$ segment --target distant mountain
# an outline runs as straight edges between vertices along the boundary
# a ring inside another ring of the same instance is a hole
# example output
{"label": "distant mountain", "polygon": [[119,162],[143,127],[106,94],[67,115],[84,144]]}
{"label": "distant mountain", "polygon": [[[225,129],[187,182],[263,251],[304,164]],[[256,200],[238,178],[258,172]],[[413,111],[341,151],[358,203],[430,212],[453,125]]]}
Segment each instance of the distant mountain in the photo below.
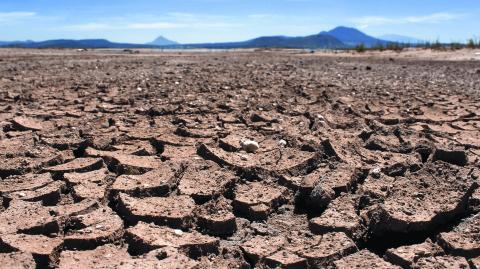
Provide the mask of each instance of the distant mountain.
{"label": "distant mountain", "polygon": [[329,35],[317,34],[303,37],[286,37],[282,36],[262,37],[257,38],[246,42],[245,46],[250,47],[272,47],[295,48],[308,48],[312,49],[317,48],[340,48],[345,46],[341,41],[334,37]]}
{"label": "distant mountain", "polygon": [[180,44],[179,43],[168,39],[162,36],[161,35],[153,41],[146,44],[148,45],[165,46],[176,45]]}
{"label": "distant mountain", "polygon": [[0,46],[17,45],[26,44],[30,44],[35,42],[31,40],[27,40],[25,41],[0,41]]}
{"label": "distant mountain", "polygon": [[333,48],[342,48],[346,45],[334,37],[329,35],[321,34],[300,37],[276,36],[266,36],[253,39],[247,41],[239,42],[214,43],[196,44],[192,44],[180,45],[184,48],[208,48],[212,49],[219,48],[217,49],[240,48],[300,48],[304,49]]}
{"label": "distant mountain", "polygon": [[111,42],[105,39],[86,39],[82,40],[60,39],[55,40],[50,40],[38,42],[30,41],[3,42],[0,42],[0,47],[11,47],[34,48],[153,48],[158,46],[140,44],[120,43]]}
{"label": "distant mountain", "polygon": [[8,46],[30,48],[177,48],[175,49],[190,48],[223,49],[238,48],[286,48],[309,49],[320,49],[318,48],[332,49],[351,48],[359,44],[363,44],[368,47],[374,46],[379,44],[386,45],[393,42],[403,42],[407,39],[390,38],[389,40],[372,37],[354,28],[340,26],[328,31],[324,31],[314,35],[293,37],[283,36],[264,36],[245,41],[235,42],[213,43],[189,44],[179,44],[161,36],[152,42],[145,44],[115,43],[104,39],[94,39],[76,40],[66,39],[50,40],[38,42],[30,41],[0,42],[0,47]]}
{"label": "distant mountain", "polygon": [[423,40],[417,39],[417,38],[399,35],[393,34],[389,34],[387,35],[383,35],[377,38],[384,40],[394,42],[403,43],[416,44],[420,44],[427,43]]}
{"label": "distant mountain", "polygon": [[321,32],[321,34],[327,34],[332,36],[336,38],[342,42],[346,45],[351,46],[355,46],[361,44],[363,44],[368,47],[374,46],[380,44],[386,45],[389,41],[382,40],[368,35],[362,32],[357,29],[341,26],[333,29],[327,32]]}

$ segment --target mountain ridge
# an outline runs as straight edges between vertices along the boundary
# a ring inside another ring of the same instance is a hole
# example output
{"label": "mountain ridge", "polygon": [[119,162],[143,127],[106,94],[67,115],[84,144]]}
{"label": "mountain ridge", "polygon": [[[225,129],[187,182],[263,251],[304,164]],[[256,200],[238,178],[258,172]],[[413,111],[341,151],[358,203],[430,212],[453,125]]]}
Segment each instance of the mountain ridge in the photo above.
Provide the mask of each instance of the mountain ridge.
{"label": "mountain ridge", "polygon": [[388,34],[380,36],[377,38],[392,42],[404,43],[417,44],[421,44],[426,43],[426,41],[413,37],[400,35],[394,34]]}
{"label": "mountain ridge", "polygon": [[232,48],[292,48],[307,49],[330,48],[343,48],[344,44],[340,41],[332,36],[320,34],[294,37],[286,36],[265,36],[259,37],[245,41],[237,42],[211,43],[185,44],[181,47],[188,48],[208,48],[212,49],[219,48],[225,49]]}
{"label": "mountain ridge", "polygon": [[0,47],[46,48],[176,48],[180,49],[185,48],[228,49],[233,48],[286,48],[309,49],[333,49],[352,48],[360,44],[370,47],[381,44],[385,45],[392,42],[373,37],[362,32],[357,29],[343,26],[340,26],[328,31],[323,31],[317,34],[291,37],[289,36],[263,36],[244,41],[236,42],[205,43],[185,44],[179,44],[162,36],[159,37],[153,41],[145,44],[121,43],[112,42],[105,39],[83,39],[79,40],[69,39],[58,39],[35,42],[36,41],[16,41],[14,42],[0,41]]}
{"label": "mountain ridge", "polygon": [[370,47],[381,44],[384,45],[388,43],[388,41],[382,40],[366,34],[355,28],[342,26],[339,26],[327,32],[320,32],[333,36],[341,41],[345,44],[349,46],[355,46],[361,44],[366,45],[364,46]]}
{"label": "mountain ridge", "polygon": [[4,41],[0,41],[0,47],[9,47],[32,48],[153,48],[156,46],[142,44],[120,43],[112,42],[108,40],[104,39],[82,39],[78,40],[72,39],[51,39],[53,40],[37,41],[39,42],[31,41],[16,41],[12,42]]}
{"label": "mountain ridge", "polygon": [[146,45],[166,46],[175,45],[179,45],[179,43],[175,41],[168,39],[163,36],[160,36],[151,42],[146,43]]}

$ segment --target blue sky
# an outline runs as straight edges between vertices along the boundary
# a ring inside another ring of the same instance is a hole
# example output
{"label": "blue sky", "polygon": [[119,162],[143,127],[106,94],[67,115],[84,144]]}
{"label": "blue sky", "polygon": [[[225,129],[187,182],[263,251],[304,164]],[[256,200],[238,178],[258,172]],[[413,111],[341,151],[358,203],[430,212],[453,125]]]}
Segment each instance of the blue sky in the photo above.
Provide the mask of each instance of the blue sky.
{"label": "blue sky", "polygon": [[184,43],[230,41],[239,41],[265,35],[288,35],[295,36],[312,34],[341,25],[356,27],[370,35],[397,34],[430,40],[453,41],[463,41],[471,37],[480,37],[480,0],[401,0],[397,1],[341,0],[332,1],[312,0],[118,0],[82,0],[78,1],[60,0],[0,0],[0,40],[23,40],[27,39],[40,40],[59,38],[106,38],[113,41],[144,43],[152,40],[160,35]]}

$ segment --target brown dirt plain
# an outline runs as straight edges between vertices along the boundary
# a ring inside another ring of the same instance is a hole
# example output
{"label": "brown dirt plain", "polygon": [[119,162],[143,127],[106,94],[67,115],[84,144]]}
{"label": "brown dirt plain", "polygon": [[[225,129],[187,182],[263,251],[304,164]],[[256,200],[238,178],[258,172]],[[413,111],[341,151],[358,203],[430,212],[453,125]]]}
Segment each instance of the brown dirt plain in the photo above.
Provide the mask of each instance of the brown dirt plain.
{"label": "brown dirt plain", "polygon": [[[0,59],[0,268],[371,268],[480,268],[480,62],[475,51],[446,52],[410,51],[399,53],[373,53],[277,51],[150,51],[95,50],[91,51],[1,49]],[[254,152],[243,151],[242,142],[247,139],[256,141],[260,147]]]}

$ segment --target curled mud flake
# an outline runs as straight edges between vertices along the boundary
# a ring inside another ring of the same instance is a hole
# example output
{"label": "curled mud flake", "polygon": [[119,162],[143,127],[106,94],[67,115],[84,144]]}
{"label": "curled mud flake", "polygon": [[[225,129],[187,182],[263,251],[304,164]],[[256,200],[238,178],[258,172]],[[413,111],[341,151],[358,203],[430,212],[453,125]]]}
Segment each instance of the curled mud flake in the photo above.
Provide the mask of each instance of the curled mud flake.
{"label": "curled mud flake", "polygon": [[34,131],[41,131],[43,128],[43,124],[38,121],[34,119],[25,117],[15,117],[12,121],[13,126],[16,130],[23,131],[31,130]]}
{"label": "curled mud flake", "polygon": [[118,209],[121,214],[124,215],[129,223],[135,223],[139,221],[153,222],[159,225],[167,225],[173,228],[188,228],[192,226],[194,211],[196,207],[194,200],[188,196],[183,195],[179,196],[163,197],[150,197],[138,199],[123,193],[120,193],[118,197]]}
{"label": "curled mud flake", "polygon": [[0,259],[2,262],[1,266],[5,268],[18,269],[35,269],[36,267],[36,263],[34,258],[32,254],[31,253],[21,252],[14,252],[10,253],[0,253]]}
{"label": "curled mud flake", "polygon": [[116,178],[112,185],[110,190],[113,195],[117,195],[119,193],[124,193],[136,197],[159,196],[166,196],[176,185],[177,180],[176,177],[176,172],[174,169],[174,163],[170,166],[168,165],[162,166],[140,175],[122,175]]}
{"label": "curled mud flake", "polygon": [[219,240],[213,237],[201,234],[195,231],[185,232],[180,232],[177,230],[162,226],[157,226],[152,224],[148,224],[140,221],[136,226],[126,229],[126,237],[130,247],[130,251],[140,254],[148,252],[152,250],[168,247],[172,247],[192,257],[197,257],[214,253],[218,251]]}
{"label": "curled mud flake", "polygon": [[63,245],[63,240],[60,238],[52,238],[42,235],[9,234],[11,235],[2,235],[0,238],[0,244],[2,249],[8,249],[12,251],[17,251],[30,254],[32,255],[39,267],[54,266],[58,263],[59,254]]}
{"label": "curled mud flake", "polygon": [[326,232],[343,232],[352,238],[359,240],[363,236],[366,229],[362,224],[362,219],[356,212],[356,204],[354,198],[347,195],[343,195],[331,202],[321,216],[310,219],[310,229],[315,232],[322,234]]}
{"label": "curled mud flake", "polygon": [[122,237],[124,231],[123,226],[123,220],[108,207],[101,207],[97,209],[87,213],[74,216],[71,217],[67,225],[67,229],[65,232],[65,247],[68,249],[92,249],[100,245],[117,241]]}
{"label": "curled mud flake", "polygon": [[445,254],[442,248],[434,243],[428,238],[424,243],[412,245],[403,246],[396,248],[387,250],[384,256],[385,259],[393,264],[399,265],[403,268],[409,268],[421,258],[426,257],[431,257],[443,255]]}
{"label": "curled mud flake", "polygon": [[103,167],[104,163],[102,159],[100,158],[77,158],[69,162],[59,165],[46,168],[45,171],[50,172],[54,174],[59,173],[85,172],[87,172],[99,169]]}
{"label": "curled mud flake", "polygon": [[367,250],[363,250],[361,251],[345,257],[339,260],[334,262],[334,267],[339,269],[358,268],[370,268],[393,269],[401,269],[402,267],[392,264],[384,260],[375,254]]}
{"label": "curled mud flake", "polygon": [[480,239],[478,235],[480,234],[480,213],[474,216],[466,219],[451,231],[447,232],[440,233],[438,237],[438,243],[449,253],[455,255],[462,256],[470,258],[480,256]]}
{"label": "curled mud flake", "polygon": [[469,268],[469,264],[467,260],[463,257],[449,256],[437,256],[433,257],[429,257],[421,258],[411,267],[414,269],[426,269],[447,268]]}
{"label": "curled mud flake", "polygon": [[362,187],[362,192],[373,198],[374,190],[378,193],[378,206],[368,210],[369,226],[374,235],[381,235],[387,232],[393,232],[406,234],[412,232],[425,232],[436,229],[461,215],[466,213],[468,200],[478,185],[470,178],[466,169],[441,162],[436,162],[427,165],[420,170],[405,177],[399,177],[388,183],[367,179]]}
{"label": "curled mud flake", "polygon": [[239,214],[245,216],[249,219],[254,220],[263,220],[280,205],[285,201],[285,197],[287,190],[285,187],[279,186],[272,186],[257,182],[243,184],[236,187],[235,194],[235,198],[233,202],[233,209]]}

